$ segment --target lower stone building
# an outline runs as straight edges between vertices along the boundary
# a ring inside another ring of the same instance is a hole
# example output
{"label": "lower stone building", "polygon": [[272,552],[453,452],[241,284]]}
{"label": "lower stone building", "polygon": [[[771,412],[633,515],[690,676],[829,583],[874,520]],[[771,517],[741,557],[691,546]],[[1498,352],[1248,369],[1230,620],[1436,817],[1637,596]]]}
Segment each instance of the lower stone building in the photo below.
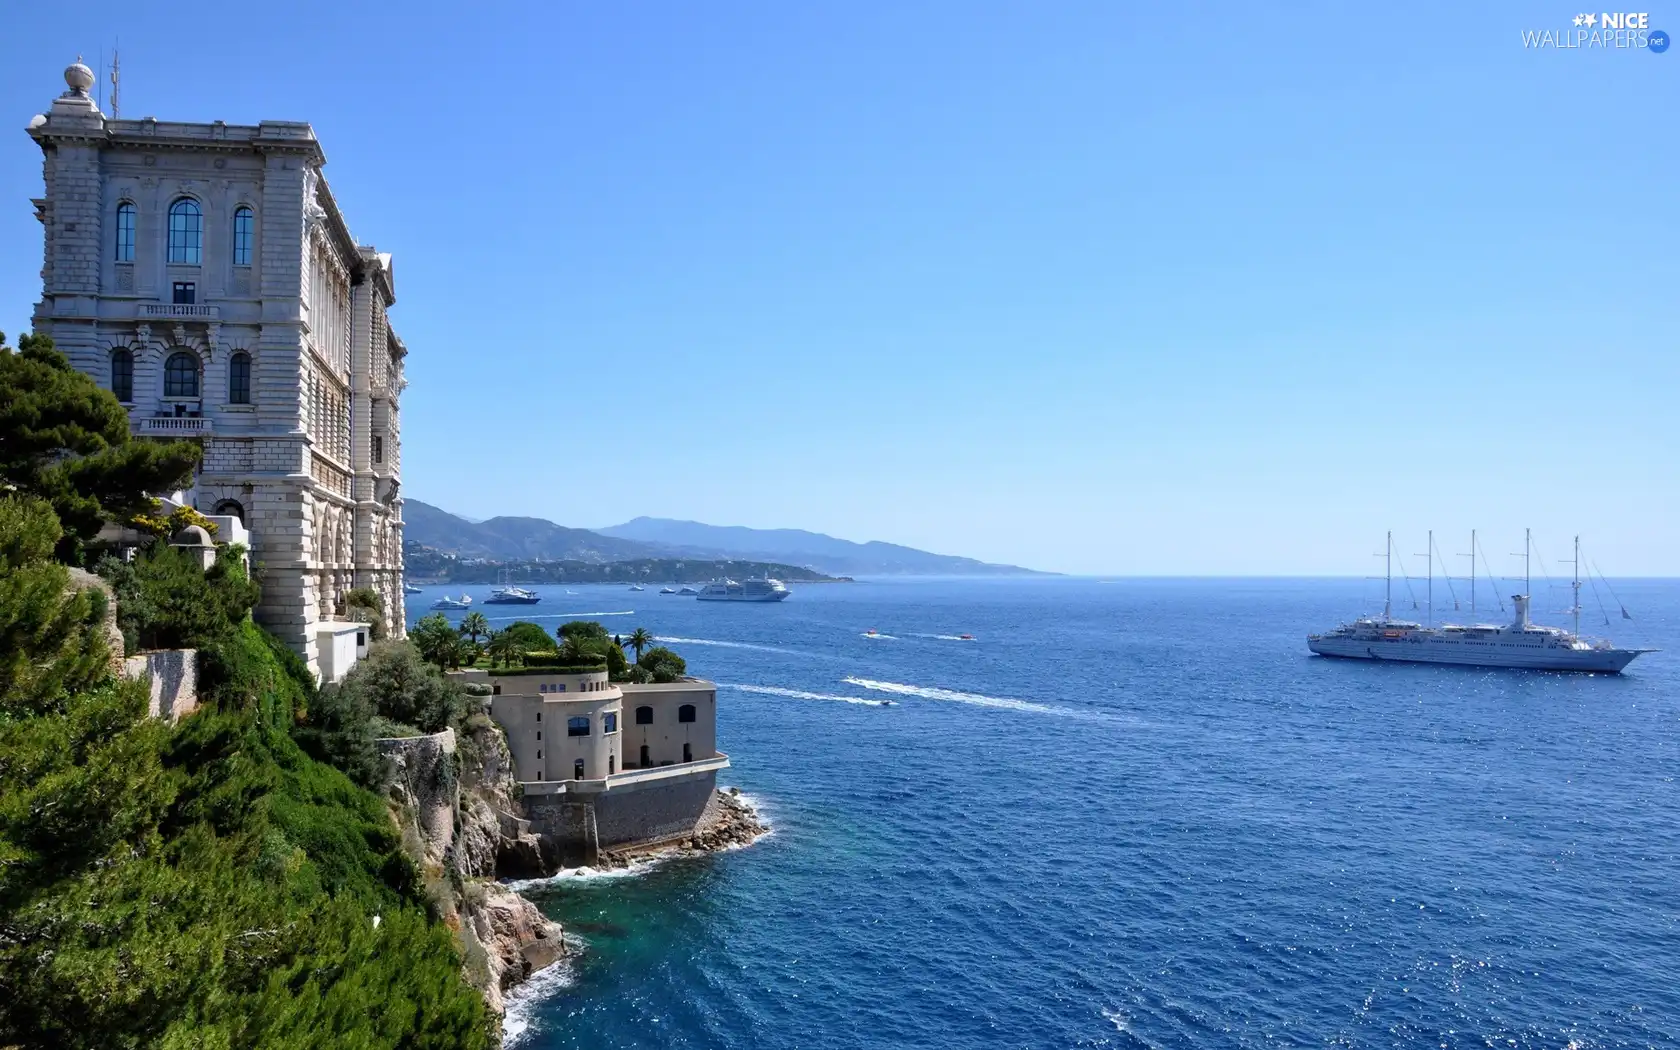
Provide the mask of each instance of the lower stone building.
{"label": "lower stone building", "polygon": [[698,826],[716,790],[716,773],[729,767],[729,758],[716,749],[717,688],[712,682],[692,678],[666,684],[625,684],[609,682],[607,671],[530,667],[489,673],[485,679],[493,685],[489,712],[507,736],[531,829],[555,843],[563,863],[595,863],[600,854],[617,850],[651,848],[688,838]]}

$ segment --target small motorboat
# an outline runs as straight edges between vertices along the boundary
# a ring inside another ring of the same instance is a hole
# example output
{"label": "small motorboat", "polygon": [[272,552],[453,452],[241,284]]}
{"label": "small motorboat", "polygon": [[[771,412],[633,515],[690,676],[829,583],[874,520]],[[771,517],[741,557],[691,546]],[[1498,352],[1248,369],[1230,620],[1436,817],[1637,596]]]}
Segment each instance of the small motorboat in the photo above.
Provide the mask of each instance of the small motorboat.
{"label": "small motorboat", "polygon": [[632,584],[628,589],[634,592],[640,592],[645,591],[645,587],[639,584]]}
{"label": "small motorboat", "polygon": [[694,587],[684,586],[677,593],[680,595],[696,595],[699,593]]}
{"label": "small motorboat", "polygon": [[970,641],[975,640],[973,635],[968,633],[963,633],[959,634],[959,640]]}
{"label": "small motorboat", "polygon": [[864,637],[878,637],[879,632],[875,628],[870,628],[864,632]]}
{"label": "small motorboat", "polygon": [[570,596],[575,596],[579,593],[573,590],[567,589],[564,593]]}
{"label": "small motorboat", "polygon": [[403,594],[408,595],[418,594],[422,593],[422,588],[409,584],[405,583],[403,587]]}
{"label": "small motorboat", "polygon": [[472,603],[471,597],[463,593],[458,600],[445,595],[433,603],[431,607],[434,610],[457,610],[469,608]]}
{"label": "small motorboat", "polygon": [[665,595],[673,595],[678,593],[676,589],[668,586],[666,586],[659,591],[660,594]]}

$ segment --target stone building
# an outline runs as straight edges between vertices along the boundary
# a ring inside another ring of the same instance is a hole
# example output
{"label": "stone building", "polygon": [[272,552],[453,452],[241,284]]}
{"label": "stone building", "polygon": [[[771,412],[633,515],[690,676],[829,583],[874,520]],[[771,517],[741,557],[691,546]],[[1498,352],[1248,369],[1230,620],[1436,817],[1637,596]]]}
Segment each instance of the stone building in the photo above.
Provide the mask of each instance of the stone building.
{"label": "stone building", "polygon": [[33,202],[44,228],[43,295],[34,312],[35,331],[50,335],[75,366],[115,393],[128,409],[134,435],[202,442],[204,461],[191,489],[174,496],[206,514],[235,517],[249,530],[251,562],[263,585],[258,620],[294,647],[319,674],[321,640],[343,632],[345,592],[365,586],[381,595],[393,634],[404,630],[399,405],[406,351],[386,317],[395,300],[392,258],[354,239],[321,172],[326,157],[309,124],[277,121],[240,125],[107,118],[89,95],[94,74],[79,62],[64,72],[68,90],[26,129],[44,153],[45,196]]}
{"label": "stone building", "polygon": [[697,828],[715,791],[717,772],[729,767],[729,758],[716,750],[716,684],[694,678],[666,684],[625,684],[609,682],[607,672],[528,667],[489,674],[493,690],[490,713],[504,730],[532,828],[554,842],[569,862],[593,863],[600,853],[685,839]]}

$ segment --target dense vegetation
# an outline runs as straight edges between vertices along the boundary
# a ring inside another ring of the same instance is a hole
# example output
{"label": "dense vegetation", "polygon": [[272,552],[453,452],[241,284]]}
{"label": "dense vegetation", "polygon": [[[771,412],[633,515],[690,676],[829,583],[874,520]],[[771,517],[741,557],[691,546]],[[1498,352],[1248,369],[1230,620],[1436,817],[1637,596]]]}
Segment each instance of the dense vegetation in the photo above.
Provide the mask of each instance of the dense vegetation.
{"label": "dense vegetation", "polygon": [[[686,675],[686,663],[679,655],[664,646],[653,646],[653,635],[639,627],[627,640],[610,634],[598,621],[571,621],[560,625],[552,637],[536,624],[520,620],[499,631],[490,629],[485,617],[471,612],[455,627],[441,613],[424,616],[410,633],[414,647],[441,670],[475,666],[497,674],[510,674],[533,668],[575,673],[605,670],[613,682],[674,682]],[[637,654],[634,664],[628,660],[624,650],[628,644]],[[486,638],[482,645],[477,640],[481,634]]]}
{"label": "dense vegetation", "polygon": [[742,578],[767,576],[785,581],[808,582],[833,582],[847,578],[834,577],[806,568],[768,561],[649,558],[601,563],[577,561],[465,561],[435,549],[412,544],[405,547],[405,572],[410,579],[459,584],[488,584],[500,581],[505,573],[522,584],[591,584],[595,583],[698,584],[721,577]]}
{"label": "dense vegetation", "polygon": [[[322,742],[318,693],[301,661],[248,619],[257,594],[232,552],[208,573],[162,549],[109,573],[126,639],[188,643],[200,648],[200,711],[175,724],[147,718],[144,686],[115,677],[101,625],[109,603],[94,587],[73,589],[63,558],[81,556],[104,515],[147,510],[105,472],[112,463],[174,467],[173,454],[131,450],[126,428],[87,429],[65,422],[56,439],[41,438],[40,420],[105,419],[121,410],[110,395],[70,372],[45,340],[28,341],[28,368],[0,353],[0,467],[10,488],[0,504],[0,1046],[71,1048],[478,1048],[494,1040],[482,998],[463,979],[451,933],[428,912],[417,874],[380,799],[298,745]],[[36,448],[34,466],[18,449]]]}

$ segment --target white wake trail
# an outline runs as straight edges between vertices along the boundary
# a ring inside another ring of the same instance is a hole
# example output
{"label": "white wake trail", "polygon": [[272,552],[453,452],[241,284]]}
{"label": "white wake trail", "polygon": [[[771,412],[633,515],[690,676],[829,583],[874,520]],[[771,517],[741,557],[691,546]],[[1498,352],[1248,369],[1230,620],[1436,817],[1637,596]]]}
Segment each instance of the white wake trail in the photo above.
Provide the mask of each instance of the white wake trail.
{"label": "white wake trail", "polygon": [[817,693],[779,687],[725,683],[719,683],[719,687],[752,693],[799,699],[827,701],[835,701],[868,706],[889,706],[891,701],[886,700]]}
{"label": "white wake trail", "polygon": [[848,676],[843,681],[848,684],[875,691],[934,700],[960,703],[990,708],[1065,717],[1107,720],[1098,713],[1048,705],[1012,698],[990,696],[940,688],[874,680]]}

